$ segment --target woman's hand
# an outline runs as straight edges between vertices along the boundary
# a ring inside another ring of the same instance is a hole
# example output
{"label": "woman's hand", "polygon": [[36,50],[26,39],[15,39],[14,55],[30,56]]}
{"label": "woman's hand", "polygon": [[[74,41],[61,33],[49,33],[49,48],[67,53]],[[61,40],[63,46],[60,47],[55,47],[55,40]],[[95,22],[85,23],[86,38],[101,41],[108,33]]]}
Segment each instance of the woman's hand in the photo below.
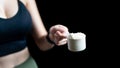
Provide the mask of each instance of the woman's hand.
{"label": "woman's hand", "polygon": [[49,36],[52,41],[56,43],[55,44],[59,46],[62,45],[63,45],[67,43],[67,37],[69,33],[68,28],[66,26],[60,25],[55,25],[51,27],[49,31]]}

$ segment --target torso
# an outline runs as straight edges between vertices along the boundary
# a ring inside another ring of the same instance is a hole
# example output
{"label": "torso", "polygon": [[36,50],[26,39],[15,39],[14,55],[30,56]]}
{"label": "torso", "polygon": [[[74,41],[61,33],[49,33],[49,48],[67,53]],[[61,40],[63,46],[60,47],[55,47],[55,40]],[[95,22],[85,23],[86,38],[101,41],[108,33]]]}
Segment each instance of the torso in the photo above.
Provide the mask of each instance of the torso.
{"label": "torso", "polygon": [[[28,48],[26,46],[26,48],[18,52],[4,56],[0,57],[0,68],[13,68],[18,65],[22,64],[26,59],[27,61],[27,59],[29,56]],[[0,18],[4,18],[5,19],[13,17],[17,12],[18,10],[18,4],[17,0],[0,0]],[[20,0],[24,3],[25,5],[25,1],[24,0]]]}
{"label": "torso", "polygon": [[13,68],[21,64],[28,59],[29,55],[28,48],[25,48],[24,50],[17,52],[13,54],[8,55],[6,56],[0,57],[0,68]]}

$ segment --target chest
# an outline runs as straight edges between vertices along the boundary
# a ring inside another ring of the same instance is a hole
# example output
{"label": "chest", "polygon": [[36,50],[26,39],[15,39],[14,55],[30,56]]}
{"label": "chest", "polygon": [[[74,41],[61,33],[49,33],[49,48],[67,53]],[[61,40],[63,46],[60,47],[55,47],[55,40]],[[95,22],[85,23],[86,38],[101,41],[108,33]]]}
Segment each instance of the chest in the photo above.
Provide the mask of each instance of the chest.
{"label": "chest", "polygon": [[25,4],[23,4],[20,2],[18,2],[18,9],[17,13],[13,16],[9,18],[5,19],[6,18],[0,18],[0,40],[13,39],[19,38],[24,36],[29,32],[31,31],[32,25],[32,21],[31,17],[29,13],[24,5]]}
{"label": "chest", "polygon": [[17,13],[18,9],[18,1],[16,0],[0,0],[0,18],[9,18],[13,16]]}

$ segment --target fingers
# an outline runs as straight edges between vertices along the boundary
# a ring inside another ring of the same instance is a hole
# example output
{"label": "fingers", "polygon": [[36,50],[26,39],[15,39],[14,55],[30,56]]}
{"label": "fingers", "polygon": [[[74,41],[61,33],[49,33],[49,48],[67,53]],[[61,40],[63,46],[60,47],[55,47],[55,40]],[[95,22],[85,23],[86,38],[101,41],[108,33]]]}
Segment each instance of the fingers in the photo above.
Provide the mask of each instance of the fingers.
{"label": "fingers", "polygon": [[56,26],[52,26],[50,29],[50,32],[54,34],[55,32],[56,34],[56,31],[64,32],[68,32],[68,28],[62,25],[54,25]]}
{"label": "fingers", "polygon": [[62,39],[62,40],[57,42],[56,44],[59,46],[59,45],[63,45],[67,43],[67,39]]}
{"label": "fingers", "polygon": [[54,25],[56,26],[52,26],[50,29],[50,33],[53,40],[57,45],[63,45],[67,43],[67,37],[69,33],[68,30],[68,28],[62,25]]}
{"label": "fingers", "polygon": [[65,34],[61,33],[58,31],[54,34],[55,42],[57,45],[63,45],[67,43],[67,36]]}
{"label": "fingers", "polygon": [[55,35],[62,38],[66,38],[68,34],[65,32],[61,33],[60,31],[56,31]]}

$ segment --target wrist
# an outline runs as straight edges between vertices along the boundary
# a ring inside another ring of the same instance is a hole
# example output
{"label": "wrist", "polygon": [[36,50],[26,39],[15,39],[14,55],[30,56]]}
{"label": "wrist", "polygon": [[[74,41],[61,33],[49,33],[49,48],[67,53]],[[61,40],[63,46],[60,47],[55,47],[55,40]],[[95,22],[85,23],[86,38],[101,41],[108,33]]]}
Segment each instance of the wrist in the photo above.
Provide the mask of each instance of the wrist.
{"label": "wrist", "polygon": [[52,45],[55,45],[55,43],[50,39],[49,34],[46,36],[47,41]]}

